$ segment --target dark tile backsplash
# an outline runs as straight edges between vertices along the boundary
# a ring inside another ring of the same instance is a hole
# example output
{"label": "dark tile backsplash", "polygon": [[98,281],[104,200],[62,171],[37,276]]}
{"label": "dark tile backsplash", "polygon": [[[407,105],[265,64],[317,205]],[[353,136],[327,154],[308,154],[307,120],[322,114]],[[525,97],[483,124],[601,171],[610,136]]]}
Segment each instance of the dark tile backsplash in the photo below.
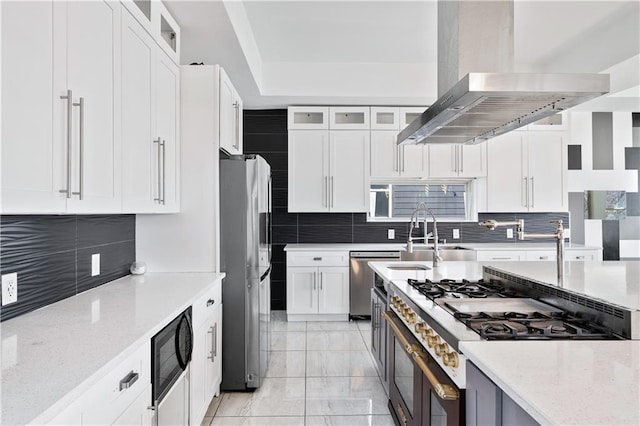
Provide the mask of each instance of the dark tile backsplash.
{"label": "dark tile backsplash", "polygon": [[[2,274],[18,272],[18,302],[1,307],[0,320],[4,321],[98,286],[129,274],[129,266],[135,259],[135,215],[5,215],[0,218],[0,269]],[[91,278],[91,254],[100,253],[101,257],[100,275]]]}
{"label": "dark tile backsplash", "polygon": [[[273,263],[271,287],[272,310],[286,310],[286,259],[284,248],[287,243],[404,243],[407,239],[410,224],[403,222],[367,222],[367,215],[363,213],[287,213],[288,197],[287,153],[288,149],[287,110],[244,110],[244,152],[262,155],[272,166],[273,232]],[[517,245],[516,239],[506,239],[506,228],[499,228],[493,231],[481,227],[475,222],[443,222],[438,225],[440,239],[446,239],[448,243],[467,243],[512,242]],[[556,228],[548,221],[559,218],[563,219],[568,228],[569,213],[519,213],[515,214],[495,213],[484,213],[479,215],[479,219],[513,220],[521,218],[525,220],[525,232],[550,233]],[[387,229],[395,229],[395,240],[387,240]],[[460,229],[460,239],[452,240],[452,232],[454,228]],[[529,241],[525,242],[550,242],[554,239]],[[413,235],[421,235],[419,230]]]}

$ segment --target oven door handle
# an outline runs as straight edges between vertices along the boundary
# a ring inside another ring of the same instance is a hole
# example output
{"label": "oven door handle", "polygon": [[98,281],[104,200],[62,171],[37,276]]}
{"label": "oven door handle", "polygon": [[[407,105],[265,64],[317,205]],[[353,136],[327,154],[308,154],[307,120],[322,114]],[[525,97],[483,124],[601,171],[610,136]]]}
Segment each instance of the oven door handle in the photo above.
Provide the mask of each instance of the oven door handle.
{"label": "oven door handle", "polygon": [[459,392],[455,387],[447,384],[440,383],[435,375],[428,366],[423,354],[423,349],[419,345],[411,344],[402,329],[403,325],[400,321],[396,314],[391,311],[384,311],[383,315],[388,324],[389,324],[407,352],[413,359],[428,380],[438,396],[444,400],[459,400]]}

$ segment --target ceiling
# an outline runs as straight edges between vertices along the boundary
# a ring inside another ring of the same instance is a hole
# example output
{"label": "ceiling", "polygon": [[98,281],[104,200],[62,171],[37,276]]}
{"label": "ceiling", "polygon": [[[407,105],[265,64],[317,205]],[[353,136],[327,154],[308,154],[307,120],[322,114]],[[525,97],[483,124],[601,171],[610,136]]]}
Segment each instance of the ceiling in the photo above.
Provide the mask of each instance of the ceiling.
{"label": "ceiling", "polygon": [[[221,0],[194,1],[174,0],[165,3],[181,26],[182,36],[182,63],[200,62],[221,64],[227,71],[243,99],[246,108],[274,108],[305,104],[415,105],[428,105],[437,98],[437,0],[389,1],[364,0],[346,1],[324,0],[319,1]],[[568,1],[514,0],[514,52],[515,70],[519,72],[611,72],[613,94],[598,102],[599,110],[640,110],[640,4],[639,0],[618,1],[572,0]]]}

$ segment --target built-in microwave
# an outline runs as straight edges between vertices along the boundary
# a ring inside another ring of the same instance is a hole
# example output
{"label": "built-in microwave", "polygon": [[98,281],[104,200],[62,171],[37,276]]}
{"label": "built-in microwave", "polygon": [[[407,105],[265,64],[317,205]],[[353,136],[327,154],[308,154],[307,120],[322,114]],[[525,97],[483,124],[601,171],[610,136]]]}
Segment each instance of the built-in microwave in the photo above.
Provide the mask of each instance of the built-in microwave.
{"label": "built-in microwave", "polygon": [[[192,307],[190,306],[180,314],[152,338],[151,343],[152,399],[153,408],[157,411],[155,424],[172,424],[168,417],[173,418],[177,413],[179,423],[186,416],[188,420],[189,407],[188,392],[188,367],[191,360],[193,347]],[[168,404],[174,407],[170,416],[162,415],[162,406]],[[176,410],[176,404],[180,409]]]}

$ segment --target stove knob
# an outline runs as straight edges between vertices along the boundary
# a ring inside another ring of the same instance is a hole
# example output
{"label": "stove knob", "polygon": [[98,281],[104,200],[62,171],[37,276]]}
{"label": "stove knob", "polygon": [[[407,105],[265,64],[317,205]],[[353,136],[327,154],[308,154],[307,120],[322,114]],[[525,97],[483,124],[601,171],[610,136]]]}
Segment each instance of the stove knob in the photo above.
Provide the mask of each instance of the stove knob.
{"label": "stove knob", "polygon": [[414,329],[416,333],[421,334],[428,328],[427,324],[424,322],[419,322],[415,325]]}
{"label": "stove knob", "polygon": [[426,329],[421,332],[422,339],[427,342],[429,338],[435,335],[435,331],[431,328],[427,327]]}
{"label": "stove knob", "polygon": [[441,337],[438,335],[433,335],[435,336],[430,336],[427,340],[427,345],[431,348],[432,348],[441,343]]}
{"label": "stove knob", "polygon": [[404,309],[403,310],[405,318],[410,314],[414,312],[413,311],[410,307],[405,305]]}
{"label": "stove knob", "polygon": [[459,365],[459,358],[457,352],[453,351],[452,351],[445,353],[443,357],[443,361],[445,365],[453,368],[457,368]]}
{"label": "stove knob", "polygon": [[415,324],[417,316],[415,312],[408,312],[406,316],[407,321],[411,324]]}
{"label": "stove knob", "polygon": [[442,343],[435,346],[435,351],[436,355],[442,357],[447,353],[449,348],[447,343]]}

